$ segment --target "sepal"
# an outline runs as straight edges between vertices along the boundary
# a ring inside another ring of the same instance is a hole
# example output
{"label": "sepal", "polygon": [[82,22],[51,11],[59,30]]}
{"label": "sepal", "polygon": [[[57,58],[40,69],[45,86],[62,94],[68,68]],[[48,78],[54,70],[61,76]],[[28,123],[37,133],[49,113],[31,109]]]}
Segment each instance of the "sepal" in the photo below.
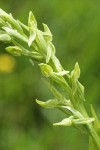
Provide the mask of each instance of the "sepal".
{"label": "sepal", "polygon": [[70,118],[66,118],[62,120],[62,121],[57,123],[53,123],[54,126],[71,126],[72,124],[72,119],[75,117],[73,116],[68,117]]}
{"label": "sepal", "polygon": [[51,42],[52,40],[52,34],[48,26],[47,25],[43,23],[44,30],[43,34],[46,41],[47,42]]}
{"label": "sepal", "polygon": [[55,75],[59,76],[63,76],[68,74],[70,72],[68,71],[62,70],[64,71],[54,72]]}
{"label": "sepal", "polygon": [[71,73],[71,77],[73,80],[77,80],[80,76],[80,69],[78,63],[76,63],[74,69]]}
{"label": "sepal", "polygon": [[32,12],[30,10],[28,21],[28,25],[30,34],[28,42],[29,48],[31,46],[33,41],[35,40],[36,36],[37,22]]}
{"label": "sepal", "polygon": [[71,73],[71,78],[70,76],[72,83],[72,91],[73,95],[74,95],[77,89],[77,83],[76,83],[78,79],[80,76],[80,69],[78,63],[76,63],[74,69]]}
{"label": "sepal", "polygon": [[41,101],[36,99],[36,102],[43,107],[48,108],[53,108],[58,106],[59,105],[59,101],[56,99],[51,99],[45,102]]}

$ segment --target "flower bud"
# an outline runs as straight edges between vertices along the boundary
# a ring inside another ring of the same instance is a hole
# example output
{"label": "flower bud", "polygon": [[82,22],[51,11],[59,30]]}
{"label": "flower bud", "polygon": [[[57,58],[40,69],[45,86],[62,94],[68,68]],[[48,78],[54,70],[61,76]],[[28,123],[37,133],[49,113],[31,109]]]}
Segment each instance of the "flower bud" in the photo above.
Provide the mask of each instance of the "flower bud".
{"label": "flower bud", "polygon": [[21,56],[22,52],[22,49],[18,48],[20,47],[14,46],[10,46],[5,49],[10,53],[15,56]]}
{"label": "flower bud", "polygon": [[50,108],[57,107],[57,106],[60,102],[56,99],[51,99],[45,102],[37,100],[36,101],[37,103],[43,107]]}
{"label": "flower bud", "polygon": [[57,126],[71,126],[72,124],[72,119],[75,117],[73,116],[68,117],[70,118],[66,118],[61,121],[62,122],[55,123],[52,125]]}
{"label": "flower bud", "polygon": [[46,64],[42,63],[40,64],[39,65],[41,69],[42,74],[46,77],[51,77],[53,74],[53,69],[51,68],[52,67]]}
{"label": "flower bud", "polygon": [[79,78],[80,76],[80,69],[78,63],[76,63],[75,66],[74,70],[71,72],[71,77],[75,80]]}

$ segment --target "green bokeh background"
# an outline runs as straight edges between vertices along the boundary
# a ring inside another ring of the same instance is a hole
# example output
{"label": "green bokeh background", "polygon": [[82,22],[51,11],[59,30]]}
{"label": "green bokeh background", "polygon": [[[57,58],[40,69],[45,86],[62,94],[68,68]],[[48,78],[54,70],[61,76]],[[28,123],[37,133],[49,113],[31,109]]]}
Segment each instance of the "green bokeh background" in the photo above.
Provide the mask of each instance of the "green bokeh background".
{"label": "green bokeh background", "polygon": [[[55,109],[46,109],[42,108],[36,104],[35,99],[45,100],[53,97],[49,91],[45,84],[41,79],[40,71],[37,65],[33,67],[30,63],[28,59],[23,57],[14,57],[16,64],[14,70],[10,73],[4,73],[0,72],[0,150],[88,150],[88,137],[76,130],[71,127],[53,127],[51,123],[56,122],[66,117],[62,113]],[[78,61],[81,69],[81,76],[80,81],[85,87],[85,96],[87,101],[86,106],[89,111],[89,102],[93,104],[99,117],[100,113],[100,59],[100,1],[98,0],[44,0],[0,0],[0,7],[9,13],[10,11],[14,17],[18,19],[27,24],[28,14],[30,10],[32,10],[37,20],[39,29],[42,29],[42,23],[46,23],[50,28],[52,32],[53,36],[53,42],[56,48],[57,52],[57,56],[60,60],[62,64],[65,69],[72,70],[76,61]],[[0,55],[8,53],[4,49],[7,45],[0,42]]]}

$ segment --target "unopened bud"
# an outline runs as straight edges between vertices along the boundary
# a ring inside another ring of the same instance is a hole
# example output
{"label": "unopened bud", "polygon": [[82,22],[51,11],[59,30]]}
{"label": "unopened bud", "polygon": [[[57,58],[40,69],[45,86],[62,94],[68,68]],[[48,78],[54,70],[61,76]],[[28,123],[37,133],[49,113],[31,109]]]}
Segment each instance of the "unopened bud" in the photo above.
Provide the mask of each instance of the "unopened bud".
{"label": "unopened bud", "polygon": [[15,56],[21,56],[22,52],[22,49],[18,48],[20,47],[14,46],[10,46],[5,49],[10,53]]}
{"label": "unopened bud", "polygon": [[51,99],[45,102],[38,100],[36,100],[37,103],[43,107],[48,108],[53,108],[58,106],[59,102],[57,99]]}
{"label": "unopened bud", "polygon": [[66,118],[61,121],[62,122],[55,123],[52,125],[57,126],[71,126],[72,124],[72,119],[75,117],[71,116],[68,118]]}
{"label": "unopened bud", "polygon": [[46,64],[42,63],[40,64],[39,65],[41,69],[42,74],[46,77],[49,77],[53,75],[53,69],[51,68],[52,67]]}

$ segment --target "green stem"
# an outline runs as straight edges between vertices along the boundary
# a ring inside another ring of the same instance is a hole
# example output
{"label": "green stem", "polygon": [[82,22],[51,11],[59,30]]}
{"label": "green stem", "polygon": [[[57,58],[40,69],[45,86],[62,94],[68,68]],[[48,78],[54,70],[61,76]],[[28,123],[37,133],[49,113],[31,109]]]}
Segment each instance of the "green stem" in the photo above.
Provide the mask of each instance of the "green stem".
{"label": "green stem", "polygon": [[[100,138],[98,134],[93,126],[93,124],[91,122],[89,125],[88,123],[86,127],[89,134],[91,136],[94,143],[95,144],[97,145],[98,149],[99,150],[100,150]],[[86,111],[86,110],[82,104],[81,109],[82,113],[84,116],[85,117],[89,117],[89,116]]]}
{"label": "green stem", "polygon": [[100,150],[100,139],[92,124],[88,124],[87,127],[88,125],[89,132],[93,140],[94,144],[96,144],[98,148],[98,150]]}

